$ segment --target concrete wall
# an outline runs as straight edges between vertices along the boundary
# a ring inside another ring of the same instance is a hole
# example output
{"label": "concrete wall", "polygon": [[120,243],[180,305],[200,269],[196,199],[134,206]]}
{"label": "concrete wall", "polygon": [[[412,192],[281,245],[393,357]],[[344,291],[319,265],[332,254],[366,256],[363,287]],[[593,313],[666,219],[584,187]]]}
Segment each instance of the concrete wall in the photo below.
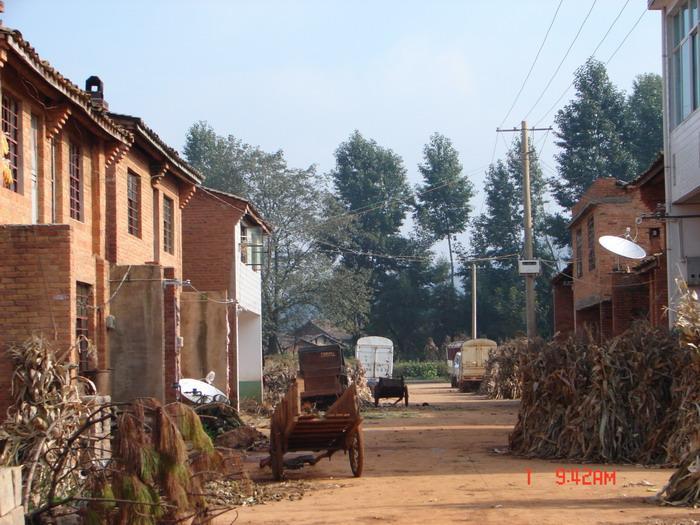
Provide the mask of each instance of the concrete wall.
{"label": "concrete wall", "polygon": [[230,363],[228,354],[229,334],[228,309],[236,305],[220,304],[227,300],[227,292],[182,292],[181,297],[181,332],[184,342],[181,357],[181,369],[182,377],[199,379],[204,378],[209,371],[214,371],[216,375],[213,385],[223,392],[227,392],[228,388]]}
{"label": "concrete wall", "polygon": [[262,401],[262,323],[260,315],[246,311],[239,311],[238,318],[239,392],[239,399],[249,398]]}
{"label": "concrete wall", "polygon": [[114,266],[111,271],[112,294],[116,291],[125,273],[129,271],[128,278],[123,283],[111,302],[111,313],[114,317],[115,327],[108,330],[112,376],[112,399],[116,402],[130,401],[137,397],[154,397],[160,400],[165,399],[165,375],[164,298],[163,285],[164,271],[162,267],[152,265],[126,267],[122,266]]}

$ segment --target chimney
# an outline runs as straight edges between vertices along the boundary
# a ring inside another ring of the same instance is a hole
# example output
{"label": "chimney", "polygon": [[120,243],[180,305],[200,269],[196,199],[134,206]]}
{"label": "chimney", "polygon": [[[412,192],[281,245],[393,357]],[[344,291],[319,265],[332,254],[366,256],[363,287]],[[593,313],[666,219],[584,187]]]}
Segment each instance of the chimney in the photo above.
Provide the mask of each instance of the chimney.
{"label": "chimney", "polygon": [[94,109],[102,111],[108,110],[108,103],[104,100],[103,83],[98,76],[93,75],[86,80],[85,89],[91,96],[91,103]]}

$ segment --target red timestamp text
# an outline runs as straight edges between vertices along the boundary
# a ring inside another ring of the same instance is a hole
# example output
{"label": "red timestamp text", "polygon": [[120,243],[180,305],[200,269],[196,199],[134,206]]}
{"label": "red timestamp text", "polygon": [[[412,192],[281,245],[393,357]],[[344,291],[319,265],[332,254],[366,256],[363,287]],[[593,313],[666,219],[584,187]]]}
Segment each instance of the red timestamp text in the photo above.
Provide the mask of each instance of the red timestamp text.
{"label": "red timestamp text", "polygon": [[[599,486],[616,485],[616,471],[609,471],[598,469],[580,468],[557,468],[554,473],[555,481],[556,485]],[[533,474],[530,469],[526,469],[527,479],[527,484],[532,486],[533,480]]]}

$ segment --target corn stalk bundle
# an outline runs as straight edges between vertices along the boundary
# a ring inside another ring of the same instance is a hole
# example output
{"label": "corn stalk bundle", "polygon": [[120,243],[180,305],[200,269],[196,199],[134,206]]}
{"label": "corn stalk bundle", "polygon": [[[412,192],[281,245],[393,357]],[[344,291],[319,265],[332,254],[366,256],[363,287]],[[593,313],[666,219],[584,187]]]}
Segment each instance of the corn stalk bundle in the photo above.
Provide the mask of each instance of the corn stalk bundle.
{"label": "corn stalk bundle", "polygon": [[354,359],[346,363],[346,372],[351,383],[355,383],[358,397],[361,403],[368,404],[373,402],[372,393],[367,382],[365,369],[359,361]]}
{"label": "corn stalk bundle", "polygon": [[521,393],[519,375],[519,357],[527,345],[527,341],[523,339],[512,339],[498,346],[497,350],[491,350],[485,365],[485,374],[480,386],[479,393],[485,395],[491,399],[516,399],[520,397]]}
{"label": "corn stalk bundle", "polygon": [[700,305],[696,292],[689,290],[684,282],[677,282],[681,295],[678,305],[676,326],[688,363],[674,386],[674,391],[677,398],[677,405],[672,412],[675,416],[669,418],[673,429],[667,443],[669,454],[678,457],[682,455],[679,467],[659,495],[664,504],[696,506],[700,505]]}
{"label": "corn stalk bundle", "polygon": [[565,458],[590,462],[639,462],[668,463],[679,451],[667,448],[674,427],[667,422],[678,403],[677,381],[688,364],[685,353],[676,339],[664,331],[639,323],[624,334],[603,344],[597,344],[589,338],[533,342],[520,356],[522,399],[518,421],[510,438],[510,446],[515,453],[533,457],[550,458]]}
{"label": "corn stalk bundle", "polygon": [[84,453],[84,442],[76,442],[63,458],[62,451],[69,445],[68,440],[79,429],[93,408],[82,400],[79,386],[72,378],[72,371],[75,367],[68,362],[66,354],[57,356],[46,341],[38,337],[32,337],[23,343],[10,347],[9,352],[14,368],[12,379],[12,403],[8,410],[7,418],[0,427],[0,440],[3,446],[0,461],[5,466],[24,465],[23,503],[26,512],[46,501],[51,487],[51,479],[55,477],[61,481],[52,489],[56,497],[62,497],[73,492],[80,481],[76,467]]}
{"label": "corn stalk bundle", "polygon": [[264,400],[274,407],[283,399],[297,375],[298,363],[294,355],[267,356],[265,360],[263,372]]}

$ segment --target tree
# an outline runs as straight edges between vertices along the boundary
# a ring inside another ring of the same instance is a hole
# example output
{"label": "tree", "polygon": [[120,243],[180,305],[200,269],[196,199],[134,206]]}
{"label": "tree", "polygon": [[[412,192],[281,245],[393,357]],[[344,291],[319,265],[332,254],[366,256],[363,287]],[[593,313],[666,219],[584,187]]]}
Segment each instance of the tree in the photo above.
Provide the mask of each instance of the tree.
{"label": "tree", "polygon": [[246,179],[249,169],[248,163],[251,157],[257,150],[230,135],[226,137],[219,136],[207,122],[199,121],[191,126],[186,135],[186,142],[184,148],[184,154],[190,164],[201,172],[206,178],[206,185],[230,193],[242,196],[247,194],[248,190]]}
{"label": "tree", "polygon": [[356,216],[357,226],[356,235],[351,244],[354,251],[362,254],[347,252],[343,255],[343,261],[347,266],[374,269],[385,264],[388,260],[365,254],[387,252],[398,232],[411,205],[412,193],[406,179],[406,171],[401,158],[389,149],[382,148],[373,140],[366,139],[356,130],[346,142],[342,143],[335,152],[336,167],[330,174],[339,204],[346,213],[351,212]]}
{"label": "tree", "polygon": [[[518,275],[517,256],[522,253],[524,239],[522,193],[522,166],[520,139],[515,139],[504,160],[499,160],[488,168],[485,185],[486,211],[472,221],[472,236],[470,253],[460,255],[463,263],[472,258],[492,258],[493,260],[479,263],[477,282],[477,302],[479,325],[479,333],[494,339],[505,339],[525,330],[524,303],[524,283],[522,277]],[[545,212],[545,183],[535,152],[530,157],[531,195],[534,236],[534,255],[550,261],[555,259],[547,232],[548,218]],[[543,336],[551,332],[551,288],[548,284],[553,272],[545,263],[542,274],[537,278],[536,289],[538,308],[538,330]],[[464,269],[465,289],[471,289],[471,276],[466,263]]]}
{"label": "tree", "polygon": [[[225,191],[232,191],[235,187],[238,194],[252,202],[273,228],[267,242],[267,254],[262,267],[262,299],[263,339],[266,352],[280,351],[279,335],[293,326],[299,312],[305,312],[309,315],[333,304],[332,314],[338,318],[343,310],[336,299],[323,294],[336,294],[341,284],[346,291],[350,282],[354,291],[352,307],[355,311],[352,318],[358,327],[365,320],[368,307],[363,300],[368,294],[363,274],[352,277],[352,271],[340,272],[334,264],[334,256],[319,246],[318,240],[332,231],[335,236],[352,229],[347,227],[348,222],[328,221],[325,213],[331,200],[324,181],[312,166],[305,169],[293,169],[288,167],[282,151],[268,153],[243,143],[231,136],[224,138],[217,135],[208,124],[201,122],[189,128],[186,151],[187,159],[198,164],[206,177],[207,185]],[[351,316],[346,305],[344,313]]]}
{"label": "tree", "polygon": [[469,202],[473,195],[473,186],[467,178],[462,176],[462,167],[458,155],[450,140],[441,134],[435,133],[430,137],[430,141],[423,149],[424,162],[418,166],[425,183],[417,188],[417,200],[415,216],[419,224],[437,240],[447,238],[450,264],[450,280],[454,289],[454,265],[452,237],[465,229],[471,209]]}
{"label": "tree", "polygon": [[663,146],[662,113],[662,79],[658,74],[648,73],[637,76],[633,84],[633,90],[627,101],[627,143],[636,164],[638,172],[648,168],[662,150]]}
{"label": "tree", "polygon": [[594,180],[604,177],[614,177],[624,181],[631,180],[636,174],[636,163],[626,144],[628,129],[626,122],[626,102],[624,94],[613,85],[602,62],[591,58],[575,72],[574,85],[576,89],[575,98],[556,114],[555,121],[558,129],[555,133],[557,139],[556,144],[562,151],[556,155],[559,177],[550,180],[556,201],[566,209],[571,208]]}

